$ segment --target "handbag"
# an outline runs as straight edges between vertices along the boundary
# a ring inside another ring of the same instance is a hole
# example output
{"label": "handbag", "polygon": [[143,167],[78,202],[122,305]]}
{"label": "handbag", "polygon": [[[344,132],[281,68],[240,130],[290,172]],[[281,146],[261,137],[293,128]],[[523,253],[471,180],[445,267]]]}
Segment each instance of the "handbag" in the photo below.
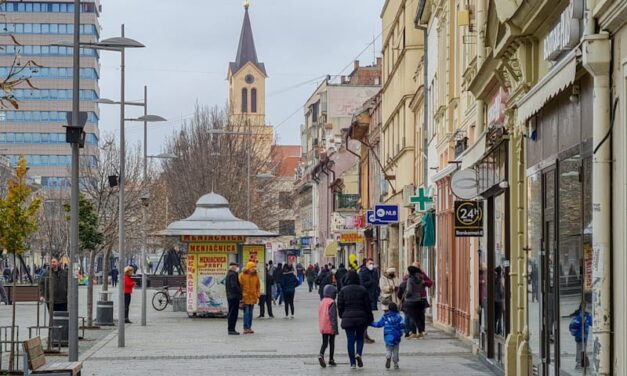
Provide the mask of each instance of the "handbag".
{"label": "handbag", "polygon": [[392,296],[390,295],[391,296],[386,296],[381,299],[381,304],[385,306],[387,306],[393,302]]}

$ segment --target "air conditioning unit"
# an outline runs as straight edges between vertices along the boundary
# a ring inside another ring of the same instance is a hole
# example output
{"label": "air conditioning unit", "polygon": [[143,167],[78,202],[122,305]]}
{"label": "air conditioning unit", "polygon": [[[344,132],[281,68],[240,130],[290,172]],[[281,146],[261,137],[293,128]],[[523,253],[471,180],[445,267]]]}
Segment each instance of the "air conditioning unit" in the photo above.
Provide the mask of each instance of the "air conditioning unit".
{"label": "air conditioning unit", "polygon": [[411,184],[403,186],[402,196],[403,206],[406,207],[412,207],[415,205],[410,203],[410,198],[415,195],[416,189],[415,185]]}

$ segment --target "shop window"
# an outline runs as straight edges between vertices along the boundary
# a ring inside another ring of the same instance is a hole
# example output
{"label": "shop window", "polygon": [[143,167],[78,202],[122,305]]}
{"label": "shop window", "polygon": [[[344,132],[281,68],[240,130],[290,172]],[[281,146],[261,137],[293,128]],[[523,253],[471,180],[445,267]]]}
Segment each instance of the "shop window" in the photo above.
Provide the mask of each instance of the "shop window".
{"label": "shop window", "polygon": [[541,174],[538,173],[528,177],[527,202],[528,202],[527,235],[528,262],[527,267],[528,278],[529,302],[530,346],[533,354],[540,357],[540,342],[542,326],[540,302],[541,296],[541,271],[542,235],[543,220],[542,213],[542,183]]}

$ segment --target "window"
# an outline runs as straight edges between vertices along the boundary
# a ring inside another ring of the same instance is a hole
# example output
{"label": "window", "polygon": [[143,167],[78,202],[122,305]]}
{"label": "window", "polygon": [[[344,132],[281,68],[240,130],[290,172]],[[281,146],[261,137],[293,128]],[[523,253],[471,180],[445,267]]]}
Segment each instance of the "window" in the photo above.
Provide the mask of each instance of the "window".
{"label": "window", "polygon": [[283,236],[288,235],[295,235],[295,221],[293,220],[280,220],[279,223],[279,235]]}
{"label": "window", "polygon": [[251,91],[251,111],[252,113],[256,113],[257,111],[257,92],[256,88],[253,88]]}
{"label": "window", "polygon": [[280,192],[279,193],[279,205],[280,209],[291,209],[293,206],[293,200],[292,195],[290,191],[282,191]]}
{"label": "window", "polygon": [[241,109],[242,113],[247,113],[248,92],[246,88],[243,88],[242,90],[241,105]]}

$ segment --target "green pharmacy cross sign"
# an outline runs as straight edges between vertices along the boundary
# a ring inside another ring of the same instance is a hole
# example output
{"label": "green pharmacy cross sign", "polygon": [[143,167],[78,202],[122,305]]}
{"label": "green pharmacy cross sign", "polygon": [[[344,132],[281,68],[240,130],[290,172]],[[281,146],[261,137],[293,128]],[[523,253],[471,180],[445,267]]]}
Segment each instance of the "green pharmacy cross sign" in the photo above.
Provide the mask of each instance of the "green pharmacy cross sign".
{"label": "green pharmacy cross sign", "polygon": [[422,187],[418,189],[418,195],[416,196],[411,196],[410,199],[410,203],[413,204],[417,204],[418,208],[418,211],[426,211],[428,206],[433,202],[433,198],[427,195],[425,191],[427,191]]}

